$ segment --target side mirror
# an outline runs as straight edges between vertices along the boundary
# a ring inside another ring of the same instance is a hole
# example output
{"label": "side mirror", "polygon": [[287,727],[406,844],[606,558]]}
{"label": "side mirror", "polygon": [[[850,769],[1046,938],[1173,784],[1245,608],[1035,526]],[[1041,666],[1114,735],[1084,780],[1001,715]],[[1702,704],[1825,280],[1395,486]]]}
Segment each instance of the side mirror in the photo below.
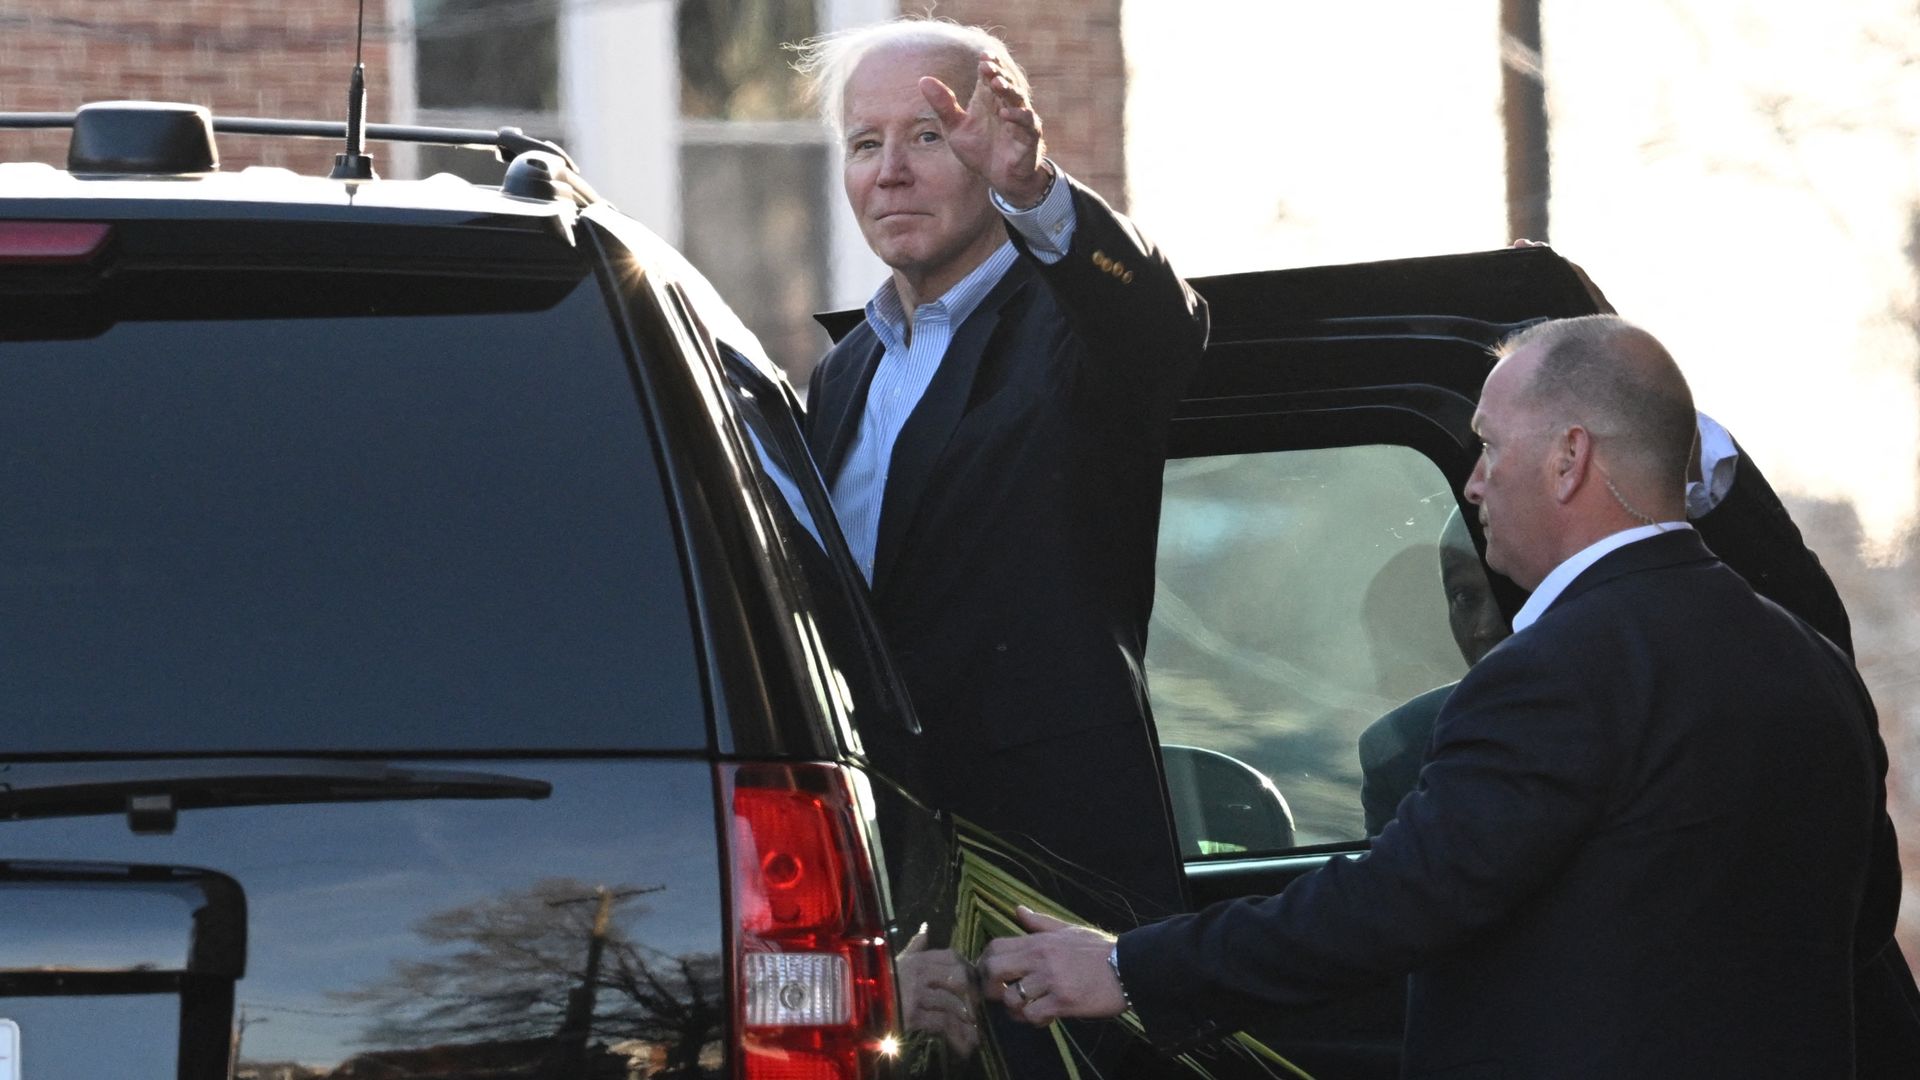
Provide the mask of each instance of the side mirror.
{"label": "side mirror", "polygon": [[1253,767],[1224,753],[1197,747],[1166,744],[1160,750],[1182,856],[1189,857],[1247,852],[1270,853],[1295,846],[1295,823],[1289,804],[1271,780]]}

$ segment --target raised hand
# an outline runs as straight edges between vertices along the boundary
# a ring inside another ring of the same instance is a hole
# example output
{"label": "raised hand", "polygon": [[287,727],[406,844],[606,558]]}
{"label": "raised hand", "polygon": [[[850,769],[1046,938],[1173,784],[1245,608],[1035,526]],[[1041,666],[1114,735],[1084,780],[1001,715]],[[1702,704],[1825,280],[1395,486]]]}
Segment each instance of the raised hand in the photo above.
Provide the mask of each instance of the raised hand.
{"label": "raised hand", "polygon": [[974,90],[964,109],[951,87],[933,76],[922,77],[918,85],[943,127],[949,147],[962,163],[985,179],[989,186],[1012,206],[1025,209],[1039,204],[1051,179],[1051,170],[1043,163],[1044,145],[1041,122],[1027,95],[1011,83],[989,52],[980,55]]}

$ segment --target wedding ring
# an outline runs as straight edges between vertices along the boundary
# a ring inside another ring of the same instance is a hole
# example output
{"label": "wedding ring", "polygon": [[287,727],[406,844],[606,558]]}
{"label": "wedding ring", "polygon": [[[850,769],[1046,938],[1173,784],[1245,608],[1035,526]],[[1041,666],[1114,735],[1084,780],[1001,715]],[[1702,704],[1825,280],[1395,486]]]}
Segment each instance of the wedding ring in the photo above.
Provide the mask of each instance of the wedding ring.
{"label": "wedding ring", "polygon": [[1023,986],[1020,978],[1016,978],[1011,985],[1023,1004],[1030,1003],[1032,999],[1025,990]]}

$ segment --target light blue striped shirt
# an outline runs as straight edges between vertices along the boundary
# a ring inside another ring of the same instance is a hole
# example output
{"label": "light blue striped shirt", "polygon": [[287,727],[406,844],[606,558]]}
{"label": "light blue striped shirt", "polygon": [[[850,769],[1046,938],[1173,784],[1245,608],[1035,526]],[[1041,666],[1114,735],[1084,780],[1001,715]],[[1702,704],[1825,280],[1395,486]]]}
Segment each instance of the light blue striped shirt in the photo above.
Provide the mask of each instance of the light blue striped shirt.
{"label": "light blue striped shirt", "polygon": [[[938,299],[918,306],[913,313],[910,338],[905,311],[891,279],[865,305],[866,318],[885,349],[868,389],[856,435],[832,487],[832,499],[847,542],[866,579],[871,583],[886,482],[893,449],[899,434],[931,382],[958,328],[1019,258],[1015,246],[1009,241]],[[1018,212],[996,198],[995,205],[1020,234],[1039,261],[1050,264],[1063,257],[1070,246],[1075,224],[1070,188],[1056,166],[1056,181],[1040,206]]]}

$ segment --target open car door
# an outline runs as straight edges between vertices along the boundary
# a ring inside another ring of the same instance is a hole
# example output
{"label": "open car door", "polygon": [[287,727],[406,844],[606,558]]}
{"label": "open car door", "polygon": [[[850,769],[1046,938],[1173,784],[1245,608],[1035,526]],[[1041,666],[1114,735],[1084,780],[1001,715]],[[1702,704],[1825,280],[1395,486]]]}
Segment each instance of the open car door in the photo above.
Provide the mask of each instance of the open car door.
{"label": "open car door", "polygon": [[[1495,343],[1533,321],[1607,309],[1580,271],[1548,248],[1204,278],[1193,283],[1212,305],[1213,332],[1207,355],[1173,421],[1157,565],[1156,601],[1147,656],[1152,700],[1193,908],[1241,896],[1271,894],[1330,859],[1356,857],[1369,846],[1363,780],[1377,802],[1381,780],[1363,776],[1358,743],[1369,726],[1410,699],[1458,680],[1468,665],[1448,626],[1450,597],[1441,580],[1439,544],[1478,454],[1470,422]],[[1398,979],[1314,1009],[1276,1014],[1250,1035],[1319,1080],[1398,1076],[1405,982]],[[1521,594],[1503,579],[1488,574],[1504,618],[1517,610]],[[1463,514],[1477,552],[1485,553],[1477,517]]]}

